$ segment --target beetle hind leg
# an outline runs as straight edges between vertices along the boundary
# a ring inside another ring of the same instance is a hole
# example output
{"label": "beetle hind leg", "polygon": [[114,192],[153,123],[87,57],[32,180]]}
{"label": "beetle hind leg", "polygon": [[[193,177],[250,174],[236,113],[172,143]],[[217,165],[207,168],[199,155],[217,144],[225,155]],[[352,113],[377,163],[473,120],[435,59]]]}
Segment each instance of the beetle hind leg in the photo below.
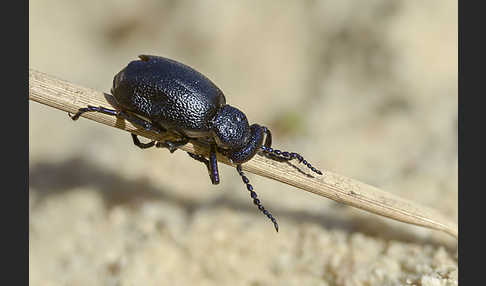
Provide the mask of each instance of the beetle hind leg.
{"label": "beetle hind leg", "polygon": [[97,107],[89,105],[84,108],[80,108],[76,114],[72,115],[68,113],[68,114],[72,120],[77,120],[83,114],[87,112],[97,112],[123,119],[137,126],[143,127],[145,130],[154,132],[158,134],[166,131],[165,129],[153,124],[150,122],[128,113],[124,111],[118,111],[113,109],[109,109],[101,106]]}
{"label": "beetle hind leg", "polygon": [[118,112],[115,110],[102,107],[101,106],[97,107],[89,105],[88,106],[84,108],[80,108],[76,114],[75,115],[71,115],[69,112],[68,114],[71,118],[73,120],[77,120],[83,113],[88,112],[98,112],[109,115],[117,116]]}

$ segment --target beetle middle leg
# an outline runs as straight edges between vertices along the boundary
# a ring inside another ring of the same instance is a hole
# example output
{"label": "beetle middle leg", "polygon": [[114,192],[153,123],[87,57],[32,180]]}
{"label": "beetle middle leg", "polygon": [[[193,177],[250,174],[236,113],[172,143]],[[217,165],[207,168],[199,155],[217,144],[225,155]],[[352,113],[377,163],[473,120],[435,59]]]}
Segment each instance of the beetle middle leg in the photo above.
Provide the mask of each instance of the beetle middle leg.
{"label": "beetle middle leg", "polygon": [[213,185],[217,185],[220,181],[219,176],[219,172],[217,162],[216,151],[216,147],[215,145],[211,145],[210,149],[209,160],[204,157],[204,156],[187,152],[190,157],[196,160],[205,164],[208,170],[211,181]]}
{"label": "beetle middle leg", "polygon": [[139,140],[137,135],[132,133],[131,134],[133,141],[133,143],[140,148],[143,149],[149,148],[154,146],[155,145],[155,141],[152,141],[148,143],[143,143]]}
{"label": "beetle middle leg", "polygon": [[158,148],[165,148],[169,149],[170,153],[171,153],[175,152],[178,148],[185,145],[189,142],[189,138],[185,137],[182,137],[182,139],[178,141],[173,141],[169,140],[161,141],[158,142],[154,145]]}
{"label": "beetle middle leg", "polygon": [[288,161],[293,159],[297,159],[301,163],[305,165],[314,172],[322,176],[322,172],[314,167],[306,160],[299,154],[294,152],[281,151],[276,149],[271,148],[272,138],[270,130],[266,127],[262,127],[264,132],[266,136],[264,145],[260,149],[272,159],[278,161]]}
{"label": "beetle middle leg", "polygon": [[189,142],[189,138],[185,137],[178,141],[164,140],[166,141],[152,141],[147,143],[143,143],[139,140],[137,135],[132,133],[131,135],[133,140],[133,143],[138,147],[142,149],[146,149],[154,146],[158,148],[168,148],[171,153],[175,152],[178,148],[188,143]]}

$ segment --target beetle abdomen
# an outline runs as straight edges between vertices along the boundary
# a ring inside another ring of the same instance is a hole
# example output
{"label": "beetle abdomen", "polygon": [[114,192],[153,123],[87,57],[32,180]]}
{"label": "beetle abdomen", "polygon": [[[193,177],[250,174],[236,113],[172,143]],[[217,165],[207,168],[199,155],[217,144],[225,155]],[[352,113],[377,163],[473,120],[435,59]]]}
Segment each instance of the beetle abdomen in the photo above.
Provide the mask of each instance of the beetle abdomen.
{"label": "beetle abdomen", "polygon": [[162,126],[168,129],[176,129],[192,137],[206,136],[209,131],[208,123],[221,106],[225,104],[225,98],[221,90],[206,77],[188,66],[172,60],[160,57],[140,55],[141,60],[132,61],[114,77],[112,93],[122,108],[139,114],[157,122]]}

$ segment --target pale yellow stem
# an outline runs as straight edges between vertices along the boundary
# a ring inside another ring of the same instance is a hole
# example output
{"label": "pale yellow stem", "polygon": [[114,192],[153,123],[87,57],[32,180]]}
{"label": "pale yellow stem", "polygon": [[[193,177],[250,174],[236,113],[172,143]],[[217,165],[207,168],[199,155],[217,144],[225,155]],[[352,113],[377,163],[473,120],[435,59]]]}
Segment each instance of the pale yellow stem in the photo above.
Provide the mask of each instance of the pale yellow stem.
{"label": "pale yellow stem", "polygon": [[[443,231],[457,238],[458,234],[458,225],[432,209],[401,198],[372,186],[344,176],[321,169],[323,176],[314,175],[310,177],[300,172],[288,164],[277,162],[261,156],[255,156],[252,160],[242,165],[243,169],[249,172],[282,182],[298,188],[360,209],[403,222]],[[76,113],[79,109],[88,105],[110,107],[110,95],[71,83],[34,70],[29,69],[29,99],[70,113]],[[158,135],[138,128],[129,123],[111,116],[95,112],[89,112],[82,115],[84,117],[106,125],[118,128],[156,141],[162,139]],[[208,152],[207,148],[194,141],[180,148],[188,152],[202,154],[207,156]],[[224,156],[218,156],[218,160],[225,164],[232,165]]]}

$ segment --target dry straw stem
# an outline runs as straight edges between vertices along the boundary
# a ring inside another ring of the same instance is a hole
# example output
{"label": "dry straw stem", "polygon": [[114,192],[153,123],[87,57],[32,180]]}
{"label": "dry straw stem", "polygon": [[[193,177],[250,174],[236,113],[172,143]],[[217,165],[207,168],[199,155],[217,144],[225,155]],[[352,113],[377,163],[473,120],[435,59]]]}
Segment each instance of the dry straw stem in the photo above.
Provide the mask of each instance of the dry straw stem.
{"label": "dry straw stem", "polygon": [[[370,212],[396,220],[407,223],[443,231],[457,238],[458,234],[458,225],[434,210],[401,198],[372,186],[347,177],[324,170],[322,176],[308,176],[306,168],[299,169],[299,164],[294,165],[287,163],[273,161],[263,156],[255,156],[252,160],[242,165],[243,169],[249,172],[282,182],[312,193]],[[88,105],[109,107],[111,106],[117,108],[110,95],[71,83],[34,70],[29,69],[29,99],[67,112],[74,113],[79,109]],[[83,117],[154,140],[161,140],[160,135],[140,129],[128,122],[111,116],[95,112],[89,112],[82,115]],[[200,154],[207,156],[209,150],[195,141],[179,148],[188,152]],[[224,156],[218,156],[218,161],[233,166]]]}

